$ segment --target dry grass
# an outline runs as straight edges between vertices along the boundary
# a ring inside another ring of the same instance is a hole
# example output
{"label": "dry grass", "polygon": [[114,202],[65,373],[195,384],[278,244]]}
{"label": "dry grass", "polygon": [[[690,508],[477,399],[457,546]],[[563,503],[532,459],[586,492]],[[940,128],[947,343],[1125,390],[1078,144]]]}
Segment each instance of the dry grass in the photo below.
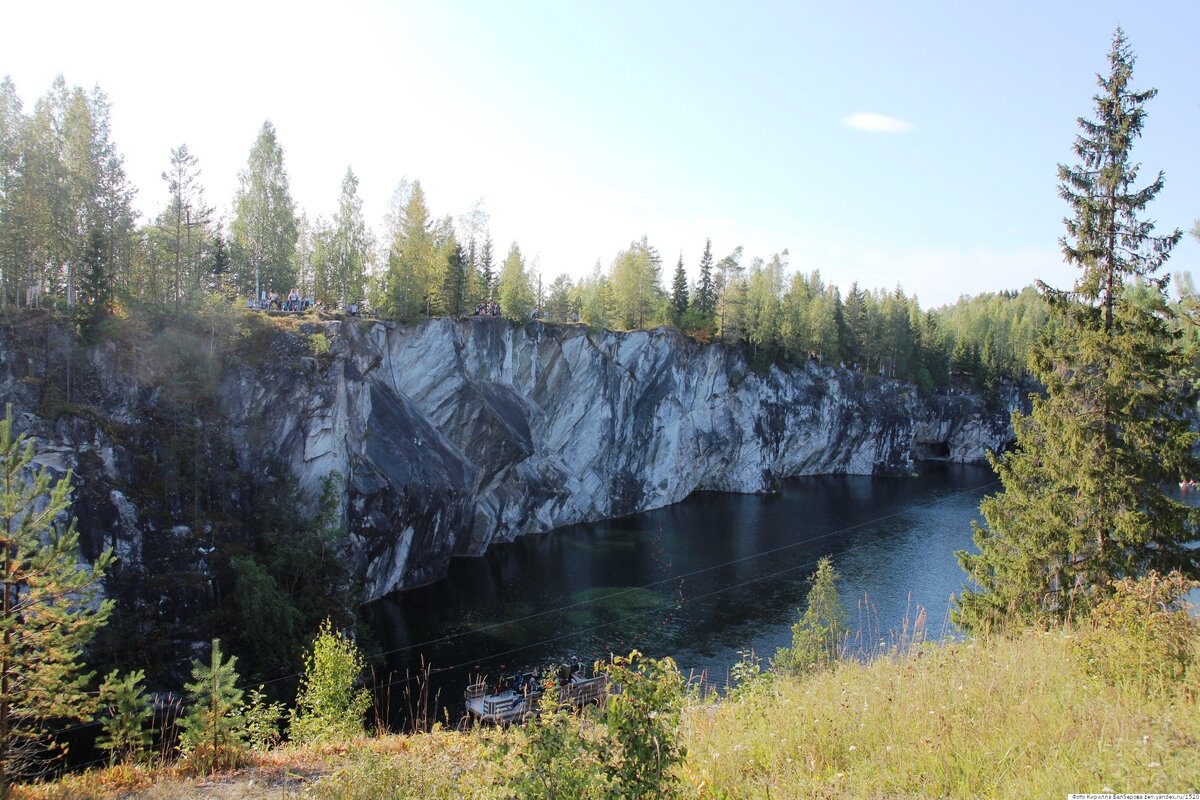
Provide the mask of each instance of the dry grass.
{"label": "dry grass", "polygon": [[778,679],[734,700],[696,709],[685,719],[690,752],[685,775],[698,796],[738,798],[845,797],[933,798],[952,797],[1030,798],[1061,797],[1071,792],[1179,792],[1200,789],[1200,709],[1195,692],[1184,686],[1152,696],[1137,687],[1116,688],[1088,677],[1071,653],[1072,634],[1057,632],[1027,634],[1016,639],[926,646],[901,659],[881,658],[866,664],[849,663],[832,672],[798,680]]}
{"label": "dry grass", "polygon": [[[1110,686],[1088,675],[1073,652],[1074,634],[1056,630],[997,640],[922,646],[909,655],[880,657],[868,663],[846,662],[834,671],[803,678],[770,677],[726,700],[698,702],[684,714],[683,728],[689,753],[682,770],[686,796],[701,798],[1061,798],[1072,792],[1168,793],[1200,790],[1200,678],[1195,667],[1187,681],[1153,693],[1138,685]],[[382,737],[318,748],[284,747],[258,758],[253,767],[219,778],[189,778],[173,770],[106,769],[24,791],[33,800],[248,798],[255,800],[304,797],[344,800],[375,798],[510,798],[498,764],[488,757],[505,731],[480,731],[465,735],[437,730],[427,734]]]}

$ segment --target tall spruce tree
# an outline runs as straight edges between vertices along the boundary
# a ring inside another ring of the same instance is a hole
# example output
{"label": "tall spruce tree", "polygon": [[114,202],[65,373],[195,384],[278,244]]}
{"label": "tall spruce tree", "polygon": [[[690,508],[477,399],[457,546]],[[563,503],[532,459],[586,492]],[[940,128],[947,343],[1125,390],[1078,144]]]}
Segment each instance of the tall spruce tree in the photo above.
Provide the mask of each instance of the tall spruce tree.
{"label": "tall spruce tree", "polygon": [[82,667],[83,650],[97,629],[106,622],[113,604],[110,600],[96,601],[99,584],[112,559],[110,551],[101,555],[90,569],[79,567],[79,537],[73,522],[62,527],[57,518],[70,507],[71,473],[54,483],[45,467],[30,475],[34,446],[23,436],[13,436],[12,407],[8,406],[0,427],[0,556],[3,568],[0,589],[0,798],[9,798],[13,782],[23,776],[48,747],[48,721],[87,720],[95,710],[96,700],[85,689],[90,676]]}
{"label": "tall spruce tree", "polygon": [[106,257],[107,244],[103,232],[98,225],[90,231],[87,245],[82,255],[80,289],[80,301],[77,312],[81,333],[87,338],[94,334],[96,326],[111,312],[113,296],[113,285],[107,269],[109,263]]}
{"label": "tall spruce tree", "polygon": [[448,314],[457,316],[465,311],[468,298],[469,271],[471,266],[461,244],[456,241],[452,241],[450,246],[442,292],[445,309]]}
{"label": "tall spruce tree", "polygon": [[688,293],[688,281],[681,252],[673,277],[671,300],[671,310],[676,323],[680,322],[687,311],[689,302]]}
{"label": "tall spruce tree", "polygon": [[481,300],[486,301],[492,300],[496,286],[496,279],[494,263],[493,243],[490,232],[486,232],[478,263],[478,271]]}
{"label": "tall spruce tree", "polygon": [[[980,504],[986,525],[975,529],[976,554],[956,554],[974,586],[965,590],[955,611],[956,620],[970,629],[980,629],[1012,621],[1084,613],[1106,590],[1109,580],[1180,568],[1188,577],[1200,574],[1196,513],[1165,491],[1179,477],[1197,474],[1191,448],[1196,438],[1188,422],[1196,398],[1177,334],[1172,332],[1166,300],[1167,277],[1156,275],[1183,232],[1154,236],[1153,223],[1138,218],[1163,185],[1162,172],[1147,185],[1137,188],[1138,165],[1130,160],[1130,148],[1145,124],[1145,104],[1156,90],[1134,91],[1129,86],[1134,57],[1120,28],[1113,39],[1108,76],[1099,76],[1094,120],[1081,118],[1074,148],[1078,164],[1059,167],[1060,193],[1072,208],[1061,243],[1065,257],[1082,270],[1072,293],[1040,286],[1060,324],[1054,336],[1044,333],[1032,351],[1030,371],[1045,387],[1045,397],[1034,397],[1031,415],[1013,414],[1018,447],[1008,457],[992,459],[1005,489]],[[1136,300],[1127,290],[1140,282]]]}
{"label": "tall spruce tree", "polygon": [[699,267],[699,278],[693,303],[702,314],[711,315],[715,313],[717,296],[713,275],[713,268],[714,264],[711,243],[711,239],[707,239]]}

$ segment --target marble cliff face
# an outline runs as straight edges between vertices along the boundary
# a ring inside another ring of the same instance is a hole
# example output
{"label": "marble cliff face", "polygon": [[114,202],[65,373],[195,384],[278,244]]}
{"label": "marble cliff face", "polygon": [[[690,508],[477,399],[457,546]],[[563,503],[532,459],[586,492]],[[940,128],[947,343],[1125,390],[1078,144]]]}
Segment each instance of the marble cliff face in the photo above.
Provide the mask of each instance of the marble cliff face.
{"label": "marble cliff face", "polygon": [[[764,492],[786,477],[828,473],[908,472],[917,458],[977,461],[1010,439],[1006,412],[990,412],[974,397],[920,397],[912,386],[817,364],[757,373],[731,348],[698,345],[669,329],[630,333],[592,332],[580,326],[512,325],[500,318],[436,319],[412,327],[372,321],[307,323],[296,333],[275,336],[272,357],[256,362],[226,357],[217,371],[216,405],[240,468],[250,474],[268,459],[292,471],[305,497],[315,501],[327,476],[340,477],[339,509],[349,530],[347,556],[369,599],[439,579],[452,555],[472,555],[522,534],[664,506],[698,490]],[[26,391],[38,369],[35,356],[21,354],[4,341],[0,391],[23,411],[17,423],[36,437],[40,464],[73,469],[87,503],[80,525],[104,526],[91,537],[113,542],[127,558],[136,558],[146,534],[118,479],[135,459],[110,433],[114,425],[137,426],[157,396],[111,345],[89,352],[79,376],[88,413],[45,418]],[[328,353],[313,358],[304,341],[319,332],[331,343]]]}

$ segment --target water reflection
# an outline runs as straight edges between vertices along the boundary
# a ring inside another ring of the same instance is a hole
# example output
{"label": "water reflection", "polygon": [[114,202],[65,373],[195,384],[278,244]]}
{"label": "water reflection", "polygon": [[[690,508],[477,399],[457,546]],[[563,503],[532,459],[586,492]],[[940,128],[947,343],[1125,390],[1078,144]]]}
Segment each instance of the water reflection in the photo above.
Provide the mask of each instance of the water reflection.
{"label": "water reflection", "polygon": [[385,598],[367,609],[378,640],[389,653],[386,670],[402,676],[422,661],[435,667],[432,682],[444,705],[454,705],[471,673],[498,671],[573,657],[588,660],[636,648],[649,655],[674,655],[683,671],[695,670],[721,682],[740,650],[752,648],[766,656],[790,642],[790,627],[819,557],[830,553],[843,577],[841,592],[866,639],[899,629],[920,605],[927,610],[931,635],[942,634],[950,597],[964,581],[952,551],[970,546],[971,527],[981,496],[996,489],[994,475],[984,467],[929,464],[916,479],[837,476],[795,479],[772,497],[702,493],[670,508],[599,523],[575,526],[491,549],[485,557],[454,560],[447,578],[431,586]]}

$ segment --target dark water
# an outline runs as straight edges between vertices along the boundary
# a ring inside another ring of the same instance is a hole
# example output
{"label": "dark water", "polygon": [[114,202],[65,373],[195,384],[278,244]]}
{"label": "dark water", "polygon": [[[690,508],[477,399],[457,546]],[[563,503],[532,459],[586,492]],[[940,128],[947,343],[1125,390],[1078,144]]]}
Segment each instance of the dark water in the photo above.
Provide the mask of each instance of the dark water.
{"label": "dark water", "polygon": [[842,578],[840,591],[866,650],[911,625],[924,608],[927,634],[935,638],[951,632],[947,617],[950,595],[960,589],[964,579],[952,552],[968,547],[980,497],[999,488],[987,467],[929,463],[911,478],[836,476],[793,479],[773,497],[702,493],[669,508],[598,523],[573,526],[493,548],[483,557],[453,561],[447,578],[430,586],[384,598],[367,609],[387,663],[382,675],[393,674],[392,708],[403,717],[403,690],[415,691],[417,684],[403,680],[425,664],[430,667],[431,706],[460,713],[462,690],[473,674],[491,674],[576,657],[586,662],[636,648],[650,656],[673,655],[683,672],[707,673],[709,680],[722,685],[740,650],[753,649],[764,657],[790,642],[790,629],[819,556],[831,555]]}

